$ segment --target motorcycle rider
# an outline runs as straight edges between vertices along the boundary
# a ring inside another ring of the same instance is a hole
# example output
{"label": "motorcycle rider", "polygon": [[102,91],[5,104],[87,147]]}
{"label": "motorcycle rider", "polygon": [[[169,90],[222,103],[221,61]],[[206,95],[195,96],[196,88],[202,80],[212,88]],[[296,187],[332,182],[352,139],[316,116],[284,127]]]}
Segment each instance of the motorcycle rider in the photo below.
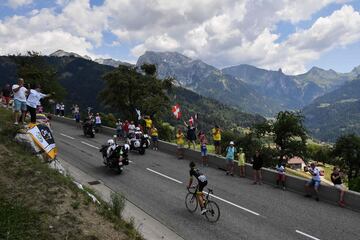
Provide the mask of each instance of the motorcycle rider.
{"label": "motorcycle rider", "polygon": [[117,145],[113,139],[109,139],[107,142],[108,144],[107,153],[106,151],[107,155],[107,159],[109,159],[115,149],[116,149]]}
{"label": "motorcycle rider", "polygon": [[136,127],[135,130],[135,138],[137,139],[141,139],[141,138],[143,134],[140,128],[141,127]]}

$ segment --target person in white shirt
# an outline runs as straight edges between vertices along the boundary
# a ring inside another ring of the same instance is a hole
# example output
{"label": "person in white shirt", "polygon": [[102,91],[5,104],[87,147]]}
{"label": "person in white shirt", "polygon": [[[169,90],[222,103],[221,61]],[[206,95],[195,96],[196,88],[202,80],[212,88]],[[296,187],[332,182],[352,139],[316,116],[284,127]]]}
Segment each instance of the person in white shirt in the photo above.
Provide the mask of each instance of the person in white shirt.
{"label": "person in white shirt", "polygon": [[[24,80],[21,78],[18,79],[18,84],[14,84],[12,87],[12,91],[14,96],[14,116],[15,120],[14,124],[17,125],[20,121],[24,124],[26,109],[27,111],[26,100],[26,95],[28,91],[27,88],[24,87]],[[20,113],[21,110],[21,115],[19,115]]]}
{"label": "person in white shirt", "polygon": [[96,132],[99,132],[102,124],[101,118],[99,114],[100,113],[96,113],[95,120],[95,128]]}
{"label": "person in white shirt", "polygon": [[37,105],[39,105],[41,99],[44,98],[49,97],[52,95],[50,94],[44,94],[40,92],[40,85],[36,84],[30,91],[26,104],[27,104],[27,109],[30,113],[31,119],[31,123],[35,124],[36,122],[36,109]]}
{"label": "person in white shirt", "polygon": [[62,102],[60,105],[60,113],[63,118],[64,116],[65,106]]}
{"label": "person in white shirt", "polygon": [[282,183],[282,187],[284,191],[285,189],[285,181],[286,177],[285,172],[285,163],[281,162],[283,161],[278,161],[280,162],[276,165],[276,168],[275,166],[277,172],[276,183],[277,187],[279,187],[280,182]]}
{"label": "person in white shirt", "polygon": [[132,138],[135,132],[136,125],[135,127],[134,121],[130,121],[132,122],[130,123],[128,128],[129,132],[128,137],[131,138]]}
{"label": "person in white shirt", "polygon": [[305,185],[306,198],[307,197],[311,197],[310,193],[310,187],[313,187],[315,191],[316,197],[316,201],[319,201],[318,192],[319,187],[321,182],[320,174],[320,170],[316,167],[314,162],[313,161],[310,165],[310,167],[308,170],[312,177]]}
{"label": "person in white shirt", "polygon": [[56,103],[56,115],[59,116],[60,114],[60,107],[61,107],[60,103]]}

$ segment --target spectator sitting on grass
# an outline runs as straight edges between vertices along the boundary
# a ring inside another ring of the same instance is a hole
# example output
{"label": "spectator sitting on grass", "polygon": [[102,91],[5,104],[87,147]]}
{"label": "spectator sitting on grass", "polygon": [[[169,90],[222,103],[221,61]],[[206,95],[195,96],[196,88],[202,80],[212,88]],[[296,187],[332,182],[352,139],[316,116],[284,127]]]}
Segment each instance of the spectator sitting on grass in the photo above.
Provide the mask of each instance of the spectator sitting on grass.
{"label": "spectator sitting on grass", "polygon": [[333,183],[335,188],[339,190],[340,192],[340,198],[338,202],[338,204],[342,207],[346,206],[345,205],[344,200],[344,196],[346,189],[344,185],[342,183],[342,178],[341,180],[342,174],[339,170],[339,168],[335,166],[331,175],[331,180]]}
{"label": "spectator sitting on grass", "polygon": [[320,174],[320,170],[316,167],[314,162],[313,161],[310,165],[310,167],[308,170],[312,177],[305,185],[305,186],[306,197],[311,197],[310,193],[310,187],[313,187],[314,190],[316,195],[316,201],[319,201],[318,192],[319,187],[321,182]]}

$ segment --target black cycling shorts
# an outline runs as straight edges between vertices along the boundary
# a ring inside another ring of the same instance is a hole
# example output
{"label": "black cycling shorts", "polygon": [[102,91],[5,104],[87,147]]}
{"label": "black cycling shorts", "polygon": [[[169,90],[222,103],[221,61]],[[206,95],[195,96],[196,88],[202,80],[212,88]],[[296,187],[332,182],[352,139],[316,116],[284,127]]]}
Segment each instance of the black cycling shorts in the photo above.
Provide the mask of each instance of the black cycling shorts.
{"label": "black cycling shorts", "polygon": [[198,187],[198,192],[202,192],[204,188],[207,184],[207,181],[203,182],[200,182],[199,180]]}

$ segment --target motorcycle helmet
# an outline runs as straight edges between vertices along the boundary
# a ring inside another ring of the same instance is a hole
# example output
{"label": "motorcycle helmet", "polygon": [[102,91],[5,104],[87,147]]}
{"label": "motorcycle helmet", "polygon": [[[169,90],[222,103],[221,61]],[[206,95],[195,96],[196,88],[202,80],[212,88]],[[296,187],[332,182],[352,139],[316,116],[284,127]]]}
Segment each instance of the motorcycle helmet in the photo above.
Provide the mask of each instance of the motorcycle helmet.
{"label": "motorcycle helmet", "polygon": [[141,147],[140,146],[140,142],[139,141],[135,141],[134,143],[134,147],[137,148]]}
{"label": "motorcycle helmet", "polygon": [[136,127],[135,130],[137,131],[141,131],[140,127]]}
{"label": "motorcycle helmet", "polygon": [[129,144],[124,144],[124,150],[128,151],[129,149],[130,151],[130,147]]}
{"label": "motorcycle helmet", "polygon": [[109,146],[116,144],[115,143],[113,139],[109,139],[107,142]]}

